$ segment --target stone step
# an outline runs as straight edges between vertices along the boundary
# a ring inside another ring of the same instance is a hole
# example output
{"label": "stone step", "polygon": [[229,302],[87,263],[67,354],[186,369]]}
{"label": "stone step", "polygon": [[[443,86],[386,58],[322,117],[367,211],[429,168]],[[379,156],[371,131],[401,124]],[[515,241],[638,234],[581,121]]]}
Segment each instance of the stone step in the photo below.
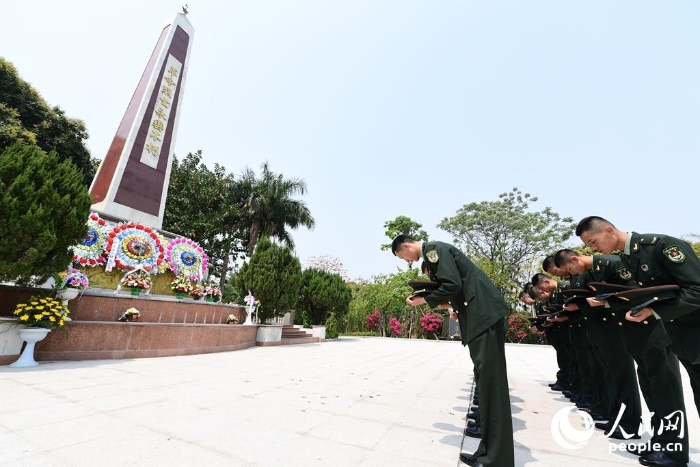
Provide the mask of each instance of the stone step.
{"label": "stone step", "polygon": [[287,338],[283,336],[281,340],[281,345],[305,344],[308,343],[317,343],[321,340],[317,337],[308,336],[310,337],[291,338]]}

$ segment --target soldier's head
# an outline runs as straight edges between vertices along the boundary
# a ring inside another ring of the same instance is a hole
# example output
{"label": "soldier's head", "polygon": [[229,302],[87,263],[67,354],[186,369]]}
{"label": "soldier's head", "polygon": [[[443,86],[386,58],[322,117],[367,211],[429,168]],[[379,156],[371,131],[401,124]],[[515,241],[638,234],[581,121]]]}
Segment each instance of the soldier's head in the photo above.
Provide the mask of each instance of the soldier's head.
{"label": "soldier's head", "polygon": [[530,305],[534,304],[536,300],[529,295],[527,291],[522,291],[519,296],[519,300],[526,305]]}
{"label": "soldier's head", "polygon": [[548,292],[552,292],[556,290],[557,286],[557,281],[551,278],[547,275],[542,273],[538,273],[533,276],[531,280],[534,288],[540,291]]}
{"label": "soldier's head", "polygon": [[580,275],[590,268],[589,261],[590,257],[581,255],[570,249],[563,249],[554,254],[554,259],[555,265],[573,275]]}
{"label": "soldier's head", "polygon": [[551,298],[551,293],[540,289],[531,284],[527,291],[530,298],[534,301],[547,301]]}
{"label": "soldier's head", "polygon": [[581,220],[578,224],[575,232],[585,244],[591,247],[594,251],[604,254],[610,254],[614,251],[623,249],[627,234],[623,232],[618,231],[612,223],[601,217],[595,216],[590,216]]}
{"label": "soldier's head", "polygon": [[401,234],[394,238],[391,245],[393,254],[399,258],[409,262],[415,262],[421,258],[421,243],[409,236]]}
{"label": "soldier's head", "polygon": [[559,277],[565,277],[569,275],[567,271],[557,266],[554,260],[554,255],[549,255],[543,260],[542,265],[542,269],[547,273],[554,276]]}

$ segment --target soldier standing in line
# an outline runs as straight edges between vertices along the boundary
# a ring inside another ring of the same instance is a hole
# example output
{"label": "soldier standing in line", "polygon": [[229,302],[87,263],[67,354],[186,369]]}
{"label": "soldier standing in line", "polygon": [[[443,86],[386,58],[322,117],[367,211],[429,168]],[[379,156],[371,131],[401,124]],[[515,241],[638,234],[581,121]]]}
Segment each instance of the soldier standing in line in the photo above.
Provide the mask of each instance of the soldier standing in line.
{"label": "soldier standing in line", "polygon": [[478,449],[472,454],[460,453],[460,461],[475,467],[514,467],[514,442],[504,344],[504,317],[510,311],[502,296],[485,273],[474,264],[467,256],[452,245],[442,242],[419,242],[406,235],[400,235],[392,241],[392,253],[399,258],[413,263],[422,257],[426,262],[431,273],[441,285],[426,297],[407,297],[406,302],[413,307],[426,302],[432,309],[449,301],[458,313],[463,345],[468,346],[470,355],[478,375],[477,390],[479,397],[479,414],[482,436]]}
{"label": "soldier standing in line", "polygon": [[[609,437],[617,439],[626,439],[624,434],[637,434],[642,415],[638,384],[633,360],[628,352],[615,315],[600,307],[591,307],[584,303],[576,305],[582,313],[587,324],[587,334],[597,357],[604,368],[604,380],[609,394],[607,411],[609,423],[605,424],[596,423],[596,427],[604,430]],[[585,256],[568,249],[562,249],[554,255],[555,264],[580,278],[582,288],[591,282],[607,282],[620,283],[620,278],[615,276],[615,272],[621,265],[621,259],[615,255],[603,255]],[[626,406],[618,426],[613,433],[609,433],[616,417],[620,412],[623,403]]]}
{"label": "soldier standing in line", "polygon": [[[700,261],[685,242],[665,235],[629,233],[620,231],[610,222],[598,216],[590,216],[581,220],[576,228],[576,235],[596,252],[607,254],[620,250],[623,267],[618,270],[618,275],[624,280],[632,280],[642,287],[673,284],[681,286],[679,298],[668,303],[657,303],[653,308],[646,308],[634,317],[628,310],[623,320],[629,325],[634,325],[642,330],[636,332],[634,341],[628,341],[629,351],[638,363],[639,385],[648,385],[646,391],[661,424],[667,419],[672,419],[679,411],[682,421],[667,425],[662,433],[653,437],[653,441],[659,440],[661,450],[641,456],[638,461],[643,465],[658,467],[676,467],[686,465],[689,459],[689,448],[687,424],[678,359],[671,350],[677,353],[689,373],[696,400],[700,389],[700,342],[697,337],[700,329]],[[667,447],[677,444],[683,448],[679,451]],[[617,307],[611,300],[609,306]],[[668,335],[665,324],[669,325]]]}

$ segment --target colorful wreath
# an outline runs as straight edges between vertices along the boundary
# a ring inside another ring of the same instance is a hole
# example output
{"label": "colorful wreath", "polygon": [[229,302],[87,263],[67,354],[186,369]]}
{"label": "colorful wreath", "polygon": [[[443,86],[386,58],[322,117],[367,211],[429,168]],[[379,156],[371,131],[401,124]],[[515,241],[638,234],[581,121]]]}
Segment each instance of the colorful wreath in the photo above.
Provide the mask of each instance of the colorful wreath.
{"label": "colorful wreath", "polygon": [[74,254],[73,260],[83,265],[92,266],[100,265],[105,263],[107,259],[107,254],[105,250],[107,243],[107,223],[95,213],[91,213],[87,221],[88,231],[86,237],[82,240],[80,244],[72,246]]}
{"label": "colorful wreath", "polygon": [[199,280],[202,276],[203,271],[207,268],[208,258],[203,249],[195,242],[189,239],[183,237],[179,237],[170,241],[166,248],[166,259],[171,269],[175,275],[181,274],[192,280]]}
{"label": "colorful wreath", "polygon": [[106,249],[113,258],[117,267],[123,270],[134,269],[140,267],[147,271],[157,270],[164,260],[164,248],[161,243],[159,235],[150,227],[132,222],[120,224],[114,227],[108,236]]}

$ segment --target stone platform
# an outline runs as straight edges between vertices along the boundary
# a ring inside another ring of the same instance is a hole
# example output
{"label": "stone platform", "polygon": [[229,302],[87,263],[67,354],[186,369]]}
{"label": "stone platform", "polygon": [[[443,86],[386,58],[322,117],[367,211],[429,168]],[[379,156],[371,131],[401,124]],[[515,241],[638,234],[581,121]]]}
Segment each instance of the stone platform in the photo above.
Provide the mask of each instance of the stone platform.
{"label": "stone platform", "polygon": [[[233,313],[242,324],[246,318],[245,308],[241,306],[205,302],[159,295],[132,296],[128,290],[116,293],[112,290],[91,289],[68,303],[72,320],[67,322],[64,328],[52,331],[45,339],[36,344],[35,359],[39,361],[111,359],[175,356],[228,351],[248,348],[256,345],[258,325],[225,324],[227,316]],[[16,303],[38,292],[34,289],[14,289],[2,287],[0,293],[0,316],[10,317]],[[10,364],[18,358],[20,346],[7,344],[8,351],[0,355],[0,364]],[[141,315],[139,322],[118,322],[119,317],[129,308],[137,308]],[[3,335],[10,339],[14,325],[3,324]]]}

